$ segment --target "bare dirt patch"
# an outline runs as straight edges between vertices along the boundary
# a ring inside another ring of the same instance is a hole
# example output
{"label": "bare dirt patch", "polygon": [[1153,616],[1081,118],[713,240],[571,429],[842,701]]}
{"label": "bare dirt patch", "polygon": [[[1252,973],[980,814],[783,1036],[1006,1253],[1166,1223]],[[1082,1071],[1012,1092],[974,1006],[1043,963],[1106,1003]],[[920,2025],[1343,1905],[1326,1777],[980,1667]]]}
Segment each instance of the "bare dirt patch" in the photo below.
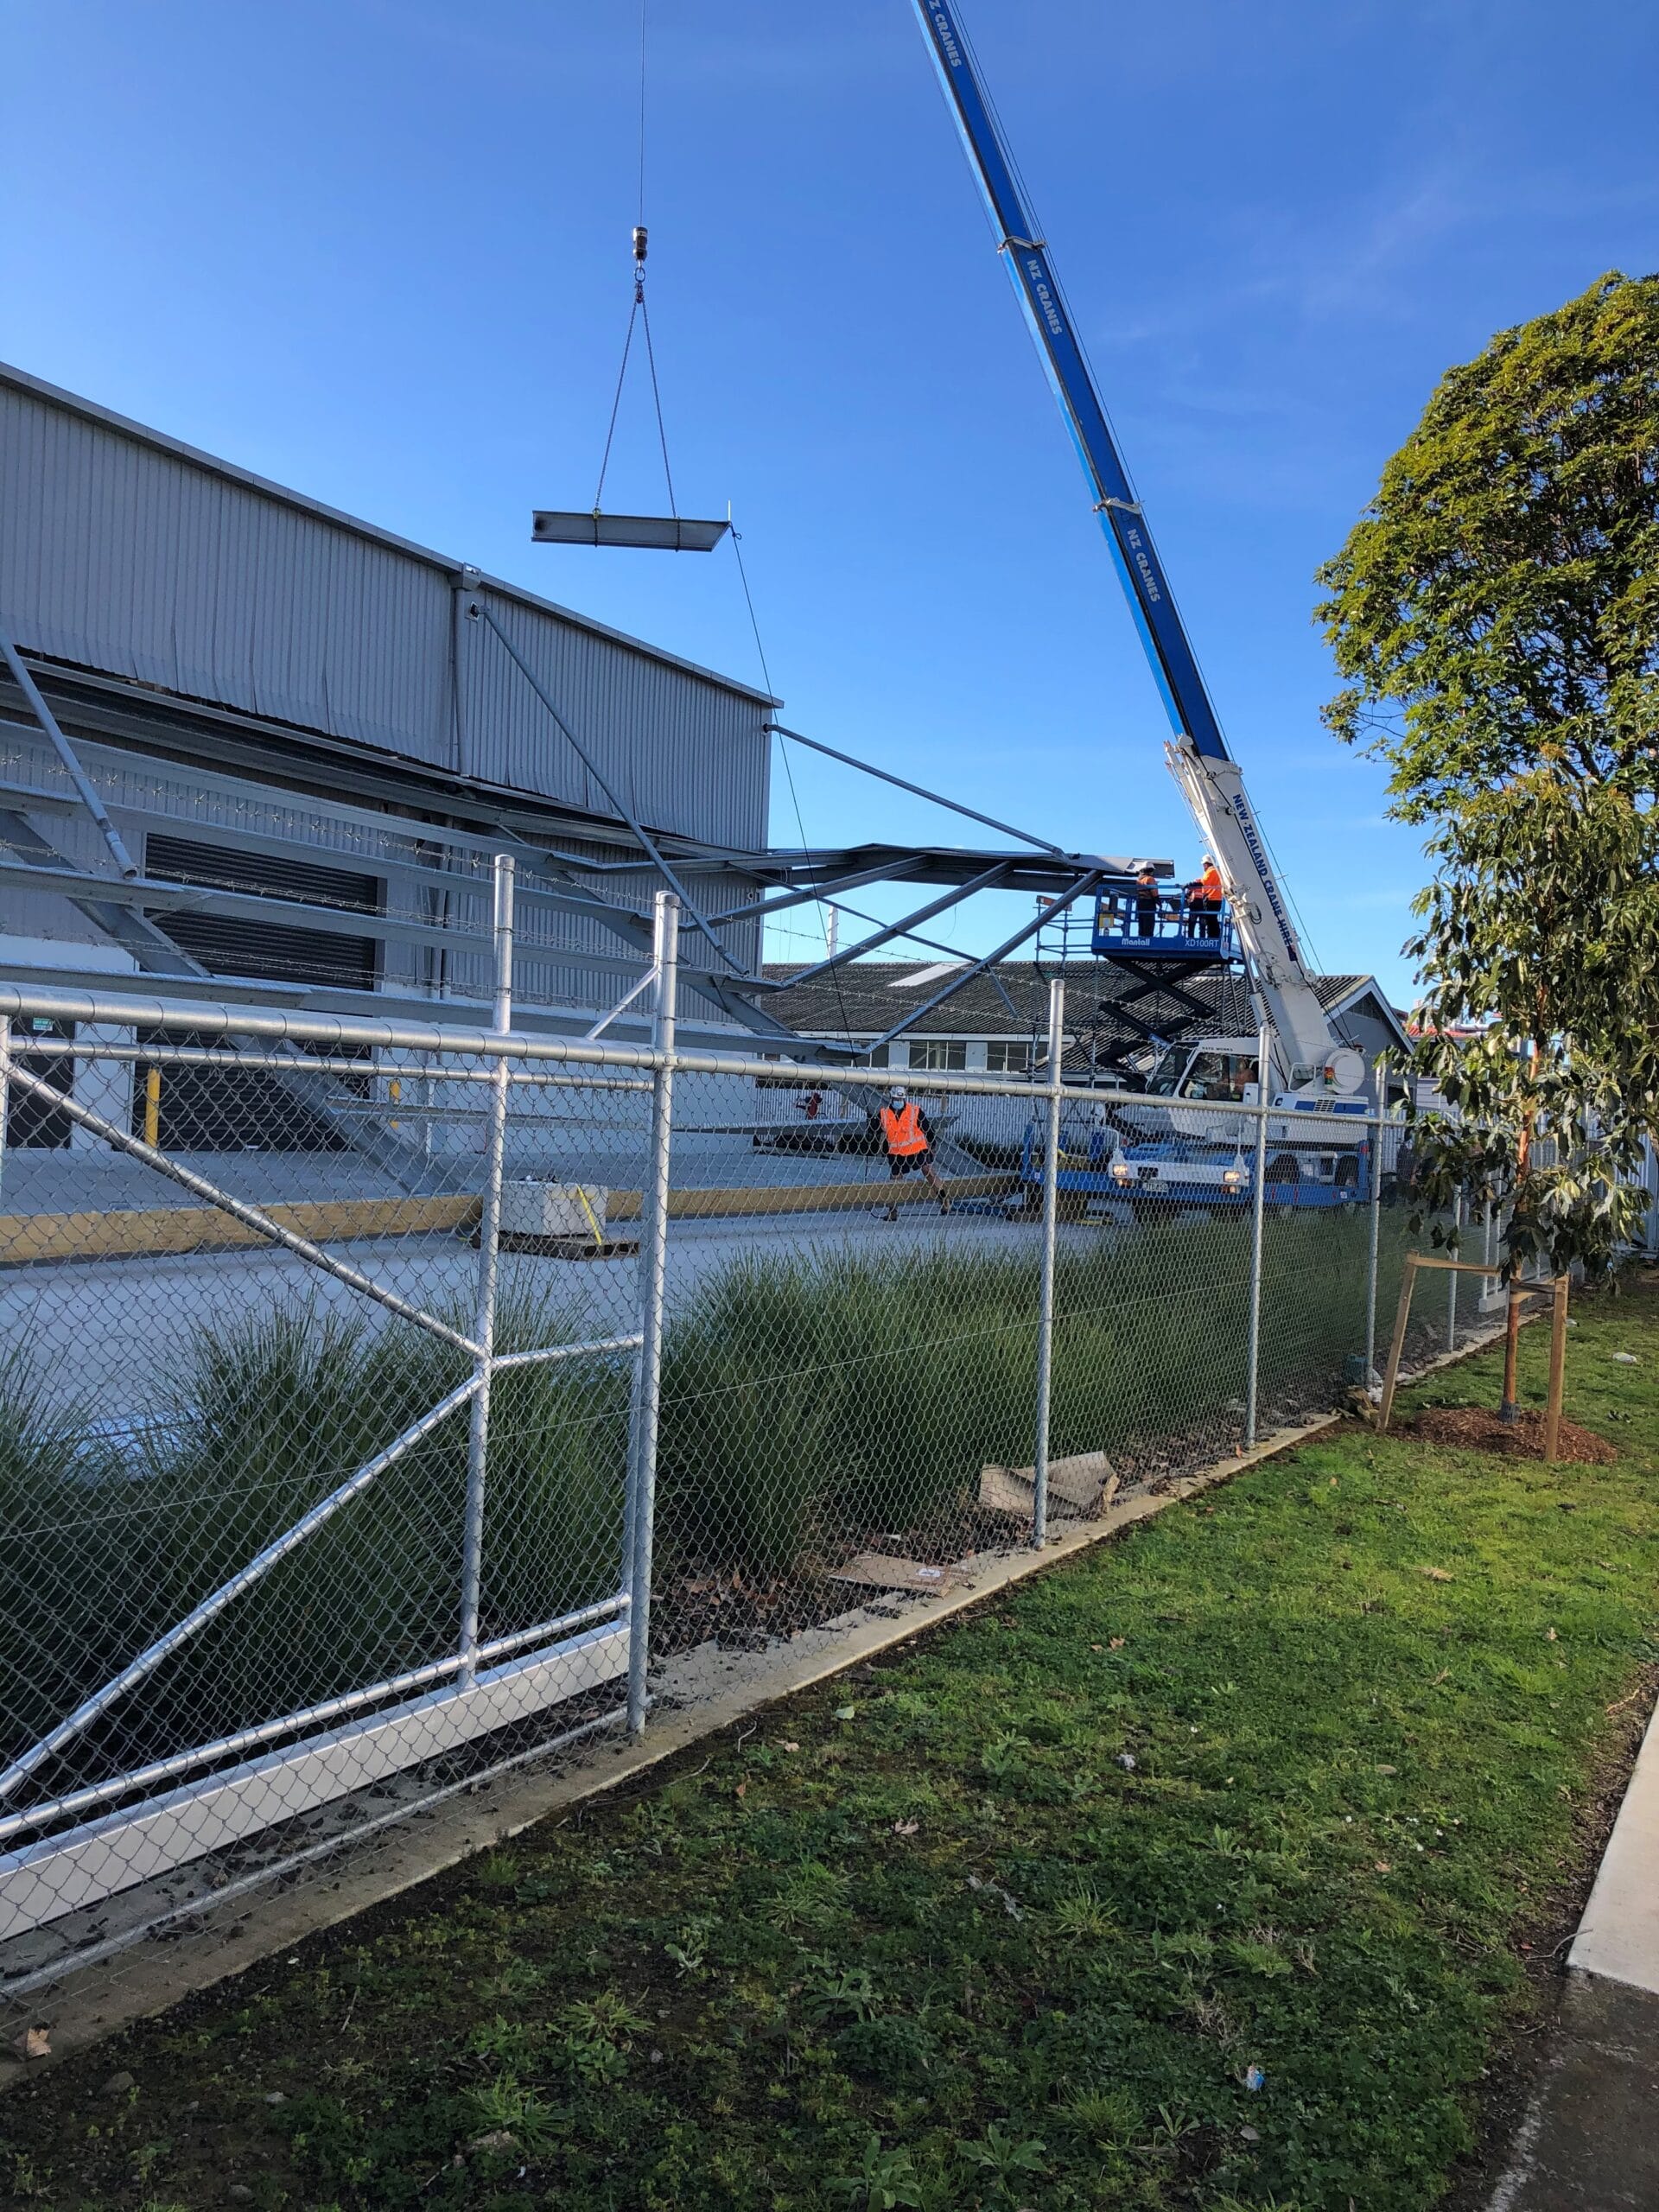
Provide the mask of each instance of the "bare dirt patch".
{"label": "bare dirt patch", "polygon": [[[1482,1451],[1514,1458],[1543,1459],[1545,1414],[1541,1411],[1520,1410],[1513,1424],[1503,1422],[1495,1410],[1481,1408],[1439,1408],[1422,1410],[1411,1425],[1411,1433],[1419,1440],[1462,1450]],[[1557,1459],[1561,1462],[1606,1465],[1614,1464],[1618,1453],[1605,1439],[1563,1418],[1560,1424]]]}

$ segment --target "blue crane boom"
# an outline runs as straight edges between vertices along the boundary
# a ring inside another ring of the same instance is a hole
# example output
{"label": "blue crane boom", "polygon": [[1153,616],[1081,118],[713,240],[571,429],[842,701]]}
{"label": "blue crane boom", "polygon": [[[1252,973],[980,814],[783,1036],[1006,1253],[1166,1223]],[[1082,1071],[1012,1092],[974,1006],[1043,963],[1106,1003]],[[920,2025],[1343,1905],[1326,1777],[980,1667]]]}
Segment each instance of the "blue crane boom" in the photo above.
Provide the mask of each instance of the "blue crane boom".
{"label": "blue crane boom", "polygon": [[1200,752],[1222,760],[1230,757],[1144,516],[1134,493],[1043,240],[1039,235],[977,77],[954,10],[934,0],[913,0],[984,197],[1005,262],[1094,494],[1096,509],[1176,737],[1188,737]]}
{"label": "blue crane boom", "polygon": [[1238,770],[1224,736],[1141,505],[1137,500],[1060,288],[982,86],[956,8],[945,0],[912,0],[1016,291],[1084,468],[1173,734],[1166,753],[1200,829],[1221,864],[1241,943],[1281,1042],[1292,1082],[1351,1090],[1363,1080],[1363,1062],[1336,1037],[1306,975],[1299,944]]}

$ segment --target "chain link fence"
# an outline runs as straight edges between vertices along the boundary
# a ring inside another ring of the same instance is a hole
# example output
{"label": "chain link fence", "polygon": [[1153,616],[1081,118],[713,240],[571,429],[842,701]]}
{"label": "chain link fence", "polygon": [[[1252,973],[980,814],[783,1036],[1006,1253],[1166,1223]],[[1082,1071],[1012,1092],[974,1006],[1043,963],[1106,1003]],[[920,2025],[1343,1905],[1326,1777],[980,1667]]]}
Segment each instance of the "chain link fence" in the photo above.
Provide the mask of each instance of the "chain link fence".
{"label": "chain link fence", "polygon": [[1160,1487],[1369,1383],[1408,1249],[1405,1208],[1392,1203],[1399,1125],[1366,1112],[1288,1123],[1241,1065],[1213,1098],[1174,1100],[965,1075],[908,1077],[926,1149],[894,1164],[879,1118],[890,1074],[793,1069],[677,1050],[672,905],[659,908],[653,1049],[512,1037],[511,874],[501,873],[494,1030],[423,1029],[35,996],[0,1040],[5,1129],[0,1230],[0,1995],[30,2018],[67,1972],[117,1974],[135,1945],[165,1931],[210,1940],[226,1906],[512,1766],[556,1759],[709,1692],[723,1664],[972,1582],[976,1561],[1096,1517],[1112,1499]]}

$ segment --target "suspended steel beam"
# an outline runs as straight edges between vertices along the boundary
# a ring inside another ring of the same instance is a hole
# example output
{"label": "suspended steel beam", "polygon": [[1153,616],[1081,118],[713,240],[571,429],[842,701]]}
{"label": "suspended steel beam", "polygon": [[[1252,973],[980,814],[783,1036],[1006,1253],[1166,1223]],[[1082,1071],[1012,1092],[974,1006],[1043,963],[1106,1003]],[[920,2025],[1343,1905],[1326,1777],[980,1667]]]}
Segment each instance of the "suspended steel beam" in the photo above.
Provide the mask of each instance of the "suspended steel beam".
{"label": "suspended steel beam", "polygon": [[730,527],[729,521],[671,517],[645,517],[606,513],[597,509],[589,511],[532,511],[532,542],[706,552],[714,550]]}

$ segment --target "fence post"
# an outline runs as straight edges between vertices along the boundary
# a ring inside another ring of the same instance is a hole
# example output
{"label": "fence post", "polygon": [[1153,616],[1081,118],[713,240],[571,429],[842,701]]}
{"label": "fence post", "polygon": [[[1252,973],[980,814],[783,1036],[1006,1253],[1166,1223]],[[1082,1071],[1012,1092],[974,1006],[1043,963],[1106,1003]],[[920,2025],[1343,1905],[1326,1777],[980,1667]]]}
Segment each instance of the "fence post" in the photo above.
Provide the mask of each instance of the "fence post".
{"label": "fence post", "polygon": [[1046,1541],[1049,1447],[1058,1217],[1058,1181],[1061,1127],[1065,989],[1064,976],[1055,976],[1050,982],[1048,1037],[1049,1077],[1044,1166],[1042,1231],[1037,1361],[1032,1544],[1039,1548]]}
{"label": "fence post", "polygon": [[[469,1688],[474,1678],[479,1637],[489,1423],[499,1256],[499,1217],[510,1076],[507,1055],[498,1050],[491,1070],[479,1234],[479,1265],[474,1331],[478,1386],[470,1405],[461,1599],[461,1688]],[[494,855],[493,889],[494,1001],[492,1030],[503,1038],[512,1027],[514,865],[512,855]]]}
{"label": "fence post", "polygon": [[1368,1393],[1376,1380],[1376,1344],[1383,1157],[1388,1096],[1388,1060],[1386,1053],[1380,1055],[1376,1064],[1376,1112],[1372,1131],[1369,1204],[1369,1243],[1366,1304],[1364,1386]]}
{"label": "fence post", "polygon": [[1271,1031],[1264,1024],[1258,1033],[1256,1130],[1252,1186],[1252,1236],[1250,1265],[1248,1361],[1244,1450],[1254,1448],[1257,1433],[1260,1333],[1264,1246],[1266,1166],[1268,1109],[1271,1088],[1270,1063]]}
{"label": "fence post", "polygon": [[0,1185],[3,1185],[6,1160],[6,1141],[10,1098],[10,1084],[12,1030],[10,1017],[0,1015]]}
{"label": "fence post", "polygon": [[630,1599],[627,1720],[630,1735],[639,1738],[646,1721],[655,1496],[664,1322],[676,1021],[679,902],[671,893],[659,890],[655,895],[653,941],[656,982],[652,1049],[658,1057],[654,1069],[649,1161],[641,1198],[639,1272],[641,1343],[635,1365],[631,1408],[625,1531],[628,1554],[626,1567]]}
{"label": "fence post", "polygon": [[[1454,1270],[1448,1273],[1449,1282],[1446,1330],[1446,1347],[1448,1354],[1455,1353],[1457,1339],[1459,1274]],[[1463,1226],[1464,1212],[1463,1193],[1459,1192],[1454,1195],[1452,1212],[1452,1249],[1455,1256],[1459,1249],[1458,1240]]]}

